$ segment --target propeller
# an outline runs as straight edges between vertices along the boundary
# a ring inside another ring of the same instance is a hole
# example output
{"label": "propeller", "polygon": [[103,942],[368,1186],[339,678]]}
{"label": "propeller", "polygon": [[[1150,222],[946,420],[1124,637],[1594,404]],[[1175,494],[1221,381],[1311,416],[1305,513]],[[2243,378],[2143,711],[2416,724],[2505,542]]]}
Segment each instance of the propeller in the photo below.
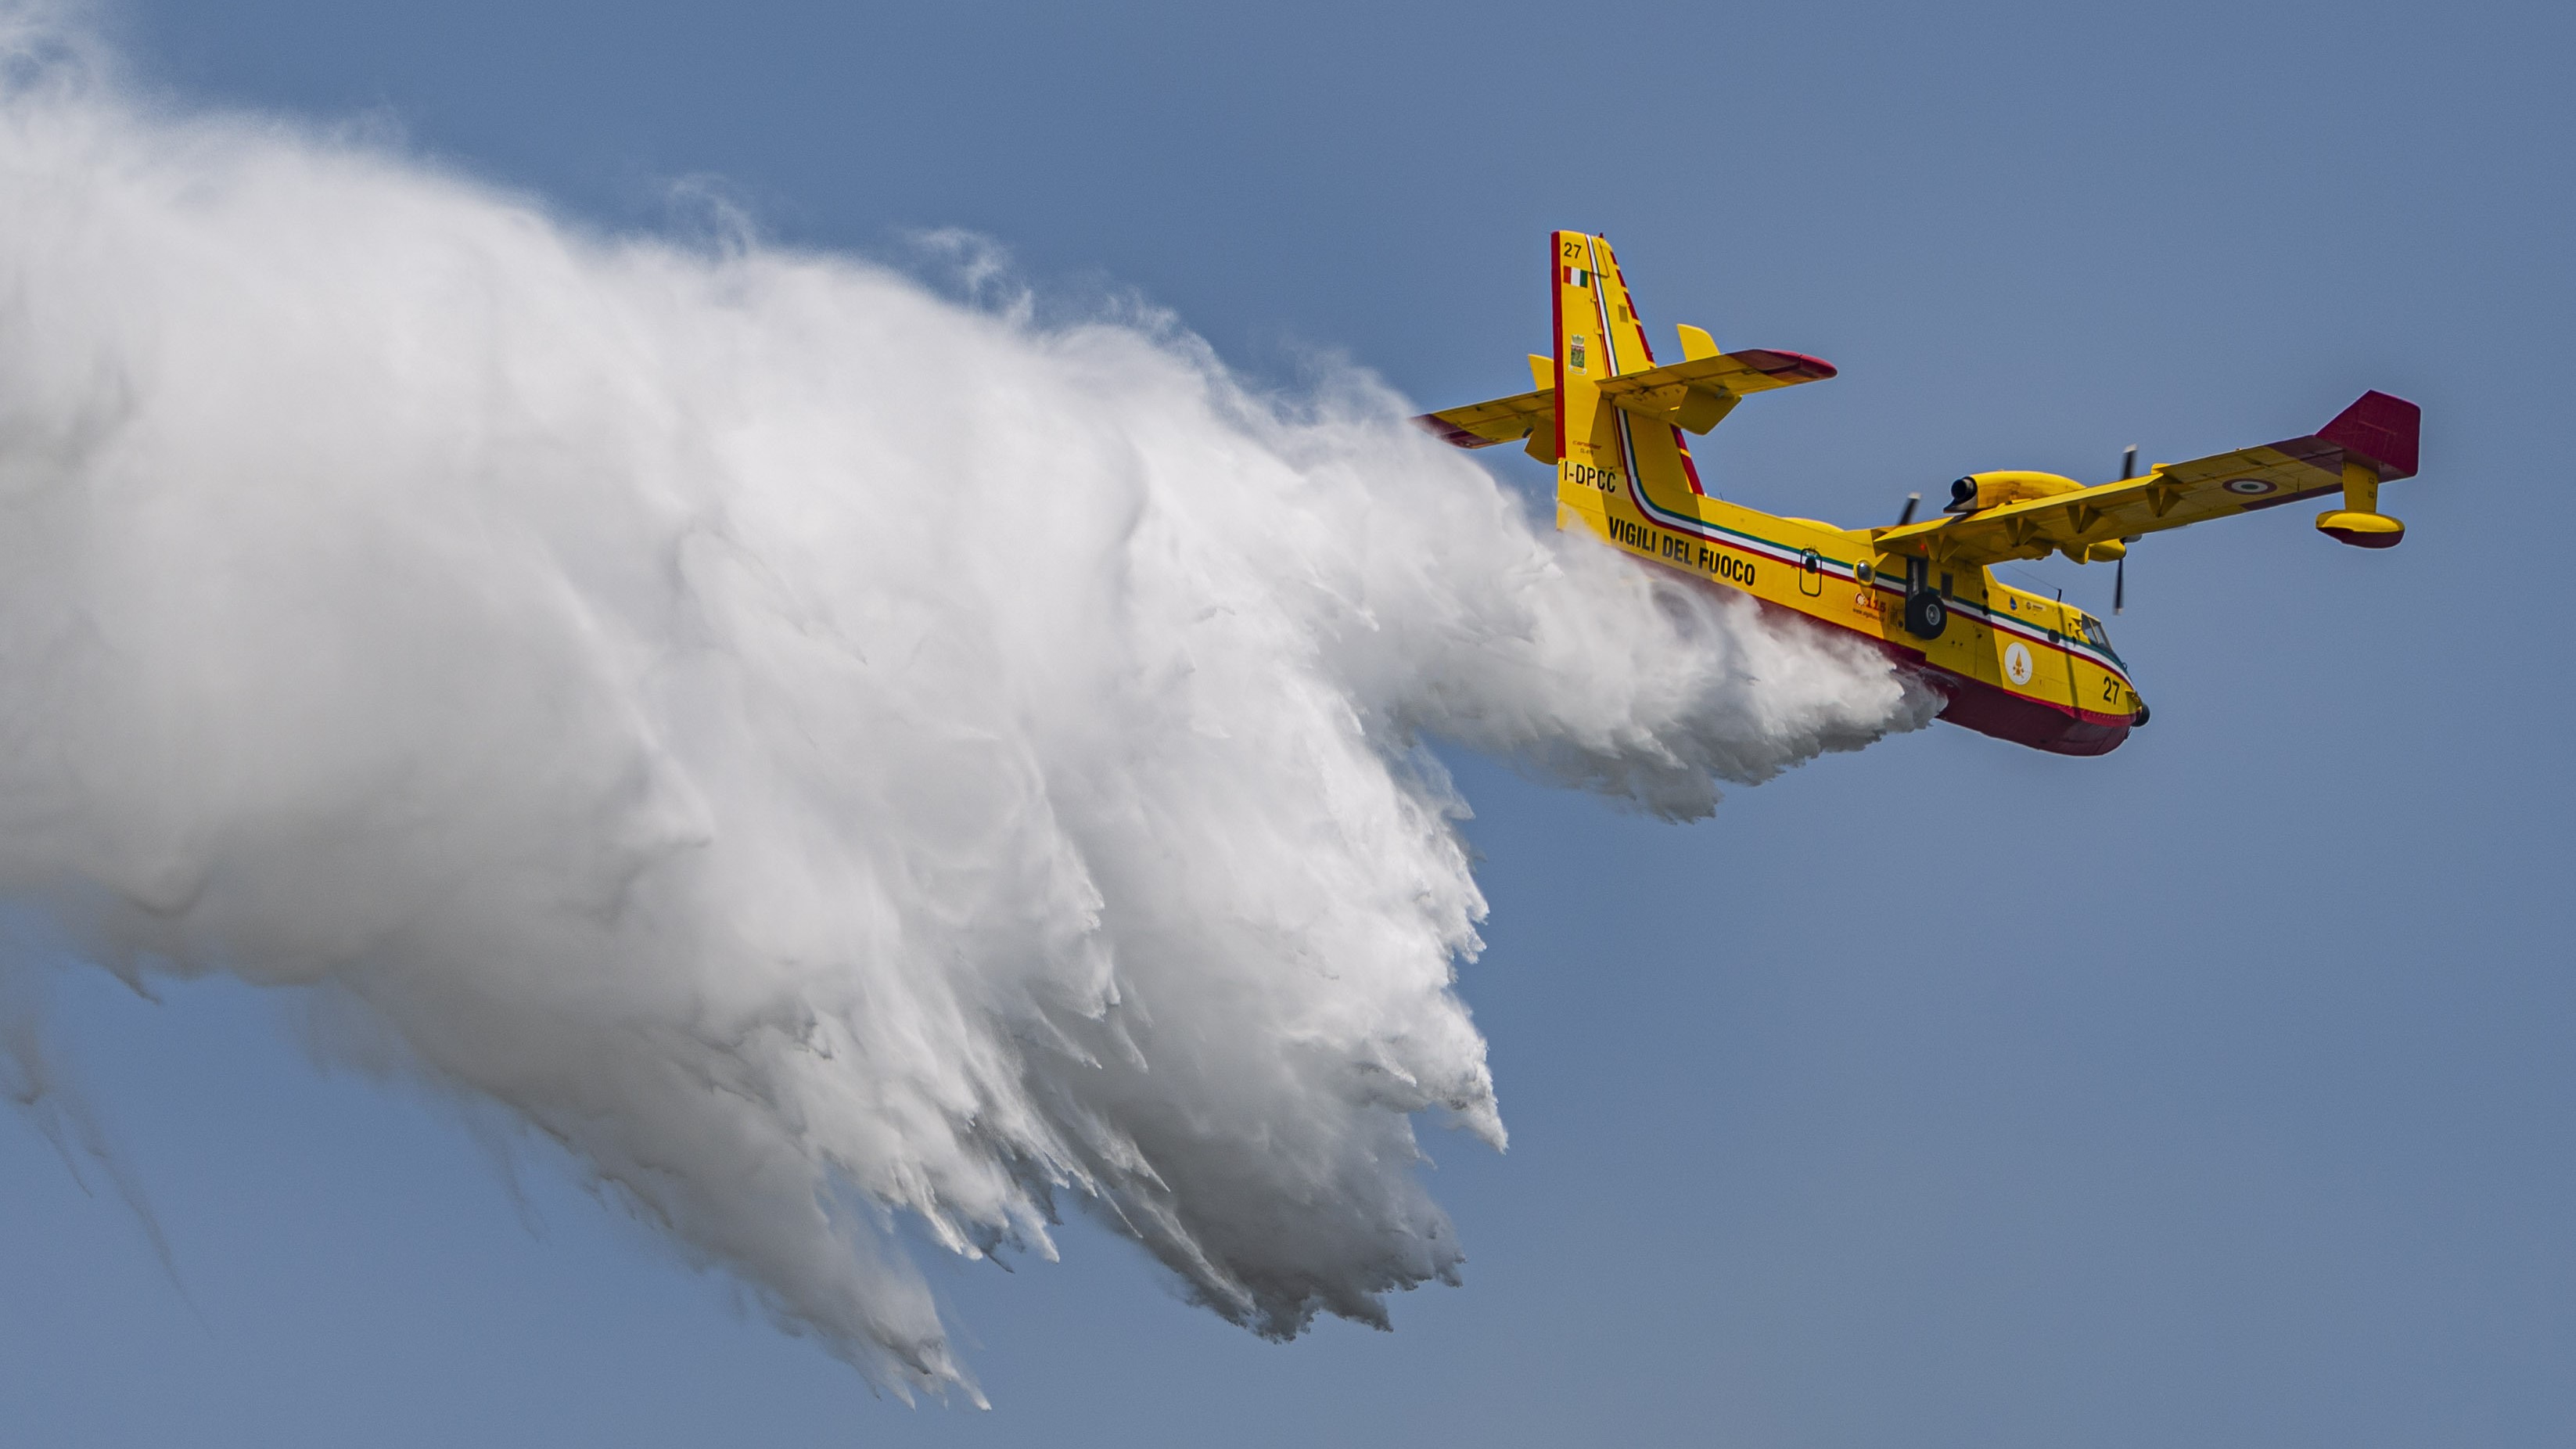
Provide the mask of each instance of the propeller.
{"label": "propeller", "polygon": [[1921,500],[1920,493],[1909,493],[1898,520],[1896,526],[1903,527],[1911,523]]}
{"label": "propeller", "polygon": [[[2124,614],[2125,598],[2125,552],[2115,565],[2114,615]],[[2135,444],[2125,448],[2121,467],[2120,482],[2136,476],[2136,462],[2139,449]]]}

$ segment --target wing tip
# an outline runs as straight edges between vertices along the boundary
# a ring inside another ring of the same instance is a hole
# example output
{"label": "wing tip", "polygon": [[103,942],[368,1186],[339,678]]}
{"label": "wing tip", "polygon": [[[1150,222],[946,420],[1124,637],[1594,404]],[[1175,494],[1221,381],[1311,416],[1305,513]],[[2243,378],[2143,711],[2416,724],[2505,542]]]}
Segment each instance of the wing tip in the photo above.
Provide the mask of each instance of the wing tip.
{"label": "wing tip", "polygon": [[2366,392],[2314,436],[2374,465],[2384,482],[2416,475],[2419,459],[2421,409],[2417,404],[2376,390]]}

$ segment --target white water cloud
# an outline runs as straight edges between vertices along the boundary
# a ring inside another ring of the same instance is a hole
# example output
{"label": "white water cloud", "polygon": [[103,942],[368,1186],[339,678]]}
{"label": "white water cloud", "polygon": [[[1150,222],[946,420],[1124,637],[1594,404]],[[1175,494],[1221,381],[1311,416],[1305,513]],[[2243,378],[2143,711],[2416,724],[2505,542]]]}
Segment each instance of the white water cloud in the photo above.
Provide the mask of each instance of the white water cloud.
{"label": "white water cloud", "polygon": [[530,205],[377,148],[266,120],[148,108],[21,19],[0,114],[0,891],[68,932],[82,958],[138,978],[218,972],[312,996],[326,1030],[393,1047],[402,1070],[496,1104],[556,1142],[672,1239],[893,1390],[972,1388],[890,1226],[908,1216],[953,1251],[1050,1254],[1055,1213],[1089,1206],[1146,1246],[1215,1312],[1278,1336],[1326,1311],[1378,1323],[1387,1291],[1455,1277],[1461,1249],[1416,1172],[1416,1113],[1504,1141],[1483,1043],[1451,985],[1484,912],[1428,735],[1682,818],[1707,812],[1716,789],[1923,722],[1933,702],[1878,658],[1546,533],[1474,464],[1405,428],[1401,401],[1354,373],[1290,400],[1247,390],[1191,338],[1149,318],[1044,325],[844,256],[591,238]]}

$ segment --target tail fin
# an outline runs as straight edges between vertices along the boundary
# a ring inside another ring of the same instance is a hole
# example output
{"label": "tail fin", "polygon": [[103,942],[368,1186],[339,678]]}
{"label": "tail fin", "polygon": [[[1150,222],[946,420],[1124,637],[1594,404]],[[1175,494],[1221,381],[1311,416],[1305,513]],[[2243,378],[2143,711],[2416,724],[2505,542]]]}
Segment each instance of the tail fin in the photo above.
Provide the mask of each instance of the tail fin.
{"label": "tail fin", "polygon": [[1530,455],[1559,469],[1559,499],[1597,512],[1604,496],[1638,486],[1637,506],[1650,507],[1645,497],[1704,494],[1683,433],[1704,433],[1729,414],[1742,395],[1835,376],[1832,365],[1800,354],[1762,350],[1722,353],[1708,333],[1693,326],[1678,329],[1683,360],[1658,367],[1615,255],[1604,237],[1560,230],[1549,237],[1554,346],[1549,356],[1532,355],[1534,392],[1427,414],[1415,422],[1454,445],[1471,448],[1522,441]]}
{"label": "tail fin", "polygon": [[[1604,236],[1560,230],[1551,236],[1557,401],[1556,458],[1542,460],[1559,464],[1561,494],[1571,479],[1591,480],[1589,486],[1618,488],[1616,480],[1639,469],[1682,485],[1694,496],[1704,491],[1680,432],[1657,424],[1635,429],[1600,390],[1614,379],[1651,370],[1656,364],[1636,306],[1610,244]],[[1702,329],[1683,328],[1680,335],[1686,353],[1716,355],[1716,345]]]}
{"label": "tail fin", "polygon": [[1599,382],[1653,365],[1651,353],[1611,247],[1603,236],[1560,230],[1551,236],[1555,382],[1557,393],[1555,454],[1609,467],[1618,454],[1614,412],[1601,404]]}

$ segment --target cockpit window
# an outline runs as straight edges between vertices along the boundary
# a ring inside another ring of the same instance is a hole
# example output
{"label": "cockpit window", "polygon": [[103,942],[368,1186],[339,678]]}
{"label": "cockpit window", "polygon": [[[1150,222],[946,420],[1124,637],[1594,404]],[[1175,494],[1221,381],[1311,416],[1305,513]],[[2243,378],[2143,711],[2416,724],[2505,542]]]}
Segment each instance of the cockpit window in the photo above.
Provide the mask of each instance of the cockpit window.
{"label": "cockpit window", "polygon": [[2088,616],[2079,616],[2081,620],[2081,629],[2086,640],[2094,646],[2107,651],[2111,647],[2106,631],[2098,621]]}

